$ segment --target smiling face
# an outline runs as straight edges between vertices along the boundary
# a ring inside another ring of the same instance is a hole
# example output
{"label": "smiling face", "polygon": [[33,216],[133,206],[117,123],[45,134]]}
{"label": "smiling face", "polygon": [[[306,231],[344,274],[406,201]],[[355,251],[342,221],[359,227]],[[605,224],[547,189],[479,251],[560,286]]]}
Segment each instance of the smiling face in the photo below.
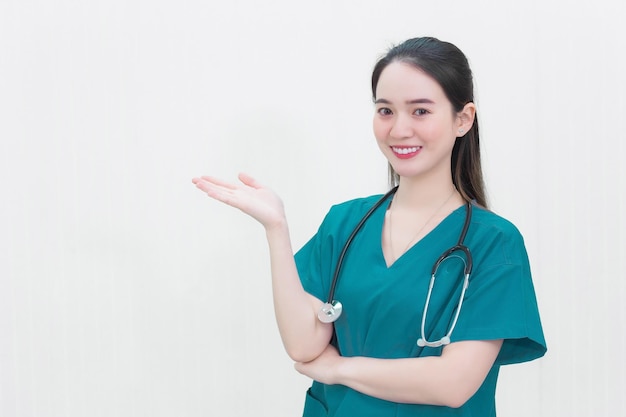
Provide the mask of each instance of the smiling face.
{"label": "smiling face", "polygon": [[391,63],[382,71],[376,87],[375,112],[373,123],[374,133],[381,150],[397,174],[402,178],[429,178],[433,176],[443,179],[451,178],[451,155],[456,139],[465,132],[467,123],[463,114],[467,111],[467,107],[457,114],[440,85],[430,76],[411,65],[397,61]]}

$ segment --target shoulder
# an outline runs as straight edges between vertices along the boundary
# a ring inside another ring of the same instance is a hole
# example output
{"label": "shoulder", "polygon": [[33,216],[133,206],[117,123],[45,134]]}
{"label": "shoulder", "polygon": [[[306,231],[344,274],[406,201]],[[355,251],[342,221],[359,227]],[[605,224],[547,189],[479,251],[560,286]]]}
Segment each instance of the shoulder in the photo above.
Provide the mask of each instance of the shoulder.
{"label": "shoulder", "polygon": [[472,223],[478,225],[482,228],[488,229],[491,233],[495,233],[507,235],[520,235],[520,231],[518,229],[511,221],[494,212],[479,206],[473,206]]}
{"label": "shoulder", "polygon": [[353,229],[368,211],[378,203],[383,196],[382,194],[353,199],[333,205],[329,210],[325,217],[321,227],[327,231],[339,229]]}
{"label": "shoulder", "polygon": [[383,195],[381,194],[358,198],[339,203],[332,206],[331,207],[327,215],[336,216],[350,216],[364,214],[378,202]]}
{"label": "shoulder", "polygon": [[473,206],[472,220],[468,236],[472,241],[472,245],[476,252],[485,250],[501,262],[506,263],[515,263],[526,262],[527,256],[523,237],[520,231],[512,222],[498,214],[478,206]]}

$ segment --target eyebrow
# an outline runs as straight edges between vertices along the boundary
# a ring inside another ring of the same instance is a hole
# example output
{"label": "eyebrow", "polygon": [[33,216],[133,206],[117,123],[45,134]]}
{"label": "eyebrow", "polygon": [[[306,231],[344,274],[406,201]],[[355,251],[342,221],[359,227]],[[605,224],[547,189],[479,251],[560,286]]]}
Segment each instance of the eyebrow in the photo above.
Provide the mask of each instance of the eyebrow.
{"label": "eyebrow", "polygon": [[[406,104],[436,104],[432,100],[425,98],[421,98],[419,99],[415,99],[406,101]],[[382,98],[381,98],[374,101],[375,104],[392,104],[389,100]]]}

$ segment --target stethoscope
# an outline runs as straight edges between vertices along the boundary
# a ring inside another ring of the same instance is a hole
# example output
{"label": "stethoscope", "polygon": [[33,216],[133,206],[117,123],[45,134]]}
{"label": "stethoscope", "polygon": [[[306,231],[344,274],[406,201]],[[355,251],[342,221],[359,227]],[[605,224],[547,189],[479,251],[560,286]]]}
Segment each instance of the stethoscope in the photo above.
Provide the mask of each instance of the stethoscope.
{"label": "stethoscope", "polygon": [[[463,244],[471,221],[472,213],[472,203],[467,201],[465,221],[457,243],[442,253],[432,267],[430,281],[421,321],[421,336],[417,341],[418,347],[439,347],[450,343],[450,337],[456,325],[468,285],[473,264],[473,260],[470,250]],[[425,324],[432,291],[435,283],[437,270],[444,261],[451,258],[459,258],[465,266],[463,271],[464,277],[463,284],[455,314],[448,332],[440,339],[436,341],[427,341],[425,334]],[[337,320],[342,313],[343,306],[340,302],[334,299],[335,291],[345,256],[352,242],[359,231],[374,212],[378,208],[391,196],[397,192],[397,185],[389,191],[372,206],[355,227],[343,247],[338,259],[327,300],[320,309],[318,313],[318,319],[324,323],[331,323]],[[465,259],[457,254],[454,252],[464,252]]]}

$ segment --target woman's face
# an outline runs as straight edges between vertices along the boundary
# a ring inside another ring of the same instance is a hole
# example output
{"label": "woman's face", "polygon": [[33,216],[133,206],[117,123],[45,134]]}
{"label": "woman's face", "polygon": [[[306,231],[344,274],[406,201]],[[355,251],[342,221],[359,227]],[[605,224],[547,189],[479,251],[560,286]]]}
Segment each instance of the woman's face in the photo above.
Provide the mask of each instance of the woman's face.
{"label": "woman's face", "polygon": [[450,175],[451,154],[456,138],[463,135],[458,130],[465,128],[462,119],[453,109],[442,88],[435,80],[425,73],[408,64],[400,62],[392,62],[382,71],[376,89],[375,112],[373,122],[374,135],[381,150],[395,171],[402,177],[428,177],[432,175]]}

